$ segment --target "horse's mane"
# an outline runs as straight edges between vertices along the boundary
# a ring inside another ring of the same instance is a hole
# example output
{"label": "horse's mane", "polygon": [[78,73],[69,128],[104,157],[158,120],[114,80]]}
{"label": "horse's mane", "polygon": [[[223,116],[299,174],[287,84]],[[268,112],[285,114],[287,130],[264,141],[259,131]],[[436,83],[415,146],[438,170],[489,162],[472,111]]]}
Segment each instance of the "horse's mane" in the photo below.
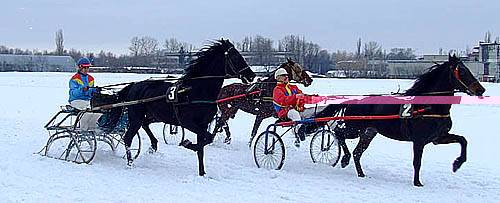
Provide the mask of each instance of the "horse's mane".
{"label": "horse's mane", "polygon": [[219,40],[213,41],[211,45],[208,45],[203,48],[195,54],[197,58],[189,62],[188,66],[185,70],[185,74],[184,74],[183,78],[193,76],[193,75],[196,71],[202,67],[208,67],[215,54],[225,51],[229,49],[229,47],[233,47],[233,46],[228,40],[224,40],[223,39]]}
{"label": "horse's mane", "polygon": [[287,63],[286,61],[285,63],[281,63],[277,68],[267,74],[266,77],[274,79],[274,73],[279,69],[284,67]]}
{"label": "horse's mane", "polygon": [[416,81],[414,83],[411,88],[410,88],[403,94],[408,95],[420,92],[426,88],[426,85],[433,83],[433,81],[440,80],[440,78],[435,78],[440,76],[440,74],[436,74],[439,72],[443,70],[443,68],[449,67],[448,66],[449,62],[447,62],[440,64],[436,64],[427,69],[425,73],[417,77]]}

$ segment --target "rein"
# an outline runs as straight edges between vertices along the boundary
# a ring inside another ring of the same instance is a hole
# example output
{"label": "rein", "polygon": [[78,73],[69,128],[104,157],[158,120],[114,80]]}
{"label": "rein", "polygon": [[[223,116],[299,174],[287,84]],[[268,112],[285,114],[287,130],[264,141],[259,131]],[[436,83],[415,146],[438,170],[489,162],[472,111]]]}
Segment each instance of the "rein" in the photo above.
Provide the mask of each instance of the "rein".
{"label": "rein", "polygon": [[224,98],[213,101],[198,100],[177,104],[175,105],[180,105],[197,104],[217,104],[226,102],[240,98],[249,96],[251,95],[258,94],[262,92],[261,90],[257,90],[249,93],[241,94],[240,94]]}

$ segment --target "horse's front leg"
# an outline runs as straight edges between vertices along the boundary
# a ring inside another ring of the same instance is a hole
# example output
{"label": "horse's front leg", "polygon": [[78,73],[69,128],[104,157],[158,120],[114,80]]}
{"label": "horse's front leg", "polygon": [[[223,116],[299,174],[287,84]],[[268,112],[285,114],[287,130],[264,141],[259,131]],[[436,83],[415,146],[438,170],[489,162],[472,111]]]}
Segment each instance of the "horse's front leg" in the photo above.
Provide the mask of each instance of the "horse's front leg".
{"label": "horse's front leg", "polygon": [[459,157],[453,162],[452,170],[455,172],[461,167],[464,162],[466,162],[467,156],[467,140],[462,136],[461,136],[454,134],[446,133],[446,134],[435,139],[433,142],[435,145],[442,144],[459,143],[461,146],[461,153]]}
{"label": "horse's front leg", "polygon": [[199,171],[199,176],[204,176],[206,173],[204,167],[204,147],[200,147],[202,148],[198,151],[197,152],[198,161]]}
{"label": "horse's front leg", "polygon": [[213,142],[214,135],[205,131],[204,131],[199,130],[197,134],[197,143],[195,144],[188,140],[187,139],[181,142],[181,145],[196,152],[197,152],[199,171],[199,175],[203,177],[206,173],[204,167],[204,146],[205,146]]}
{"label": "horse's front leg", "polygon": [[252,143],[253,140],[263,120],[263,117],[258,114],[257,113],[251,134],[251,136],[249,142],[249,147],[251,147]]}

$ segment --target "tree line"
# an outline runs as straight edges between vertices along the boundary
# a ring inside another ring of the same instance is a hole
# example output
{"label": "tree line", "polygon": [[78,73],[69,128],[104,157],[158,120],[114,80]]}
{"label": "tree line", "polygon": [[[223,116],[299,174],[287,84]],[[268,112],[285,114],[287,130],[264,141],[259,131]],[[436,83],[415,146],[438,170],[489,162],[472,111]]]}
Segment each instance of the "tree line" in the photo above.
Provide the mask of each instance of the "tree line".
{"label": "tree line", "polygon": [[[411,48],[393,48],[388,51],[384,50],[380,44],[374,41],[369,41],[363,44],[361,39],[357,40],[355,52],[341,51],[331,52],[323,48],[318,44],[312,41],[307,40],[305,36],[293,35],[287,35],[276,41],[270,38],[259,35],[254,36],[246,36],[240,41],[233,41],[237,49],[241,52],[251,53],[253,59],[247,59],[250,65],[276,65],[276,58],[272,58],[274,53],[283,53],[313,72],[324,73],[332,69],[356,69],[363,70],[369,68],[368,61],[373,60],[387,60],[416,59],[415,50]],[[16,48],[9,48],[5,46],[0,46],[0,54],[66,55],[72,57],[76,60],[81,57],[85,56],[90,58],[93,62],[95,66],[118,67],[133,66],[157,67],[160,65],[162,56],[169,53],[191,53],[196,52],[199,48],[190,43],[181,41],[175,38],[167,38],[161,42],[153,37],[147,36],[138,36],[132,37],[128,46],[129,54],[118,55],[111,52],[101,51],[97,53],[89,52],[85,53],[76,49],[66,49],[64,46],[64,40],[63,31],[60,29],[55,32],[55,51],[39,50],[24,50]]]}

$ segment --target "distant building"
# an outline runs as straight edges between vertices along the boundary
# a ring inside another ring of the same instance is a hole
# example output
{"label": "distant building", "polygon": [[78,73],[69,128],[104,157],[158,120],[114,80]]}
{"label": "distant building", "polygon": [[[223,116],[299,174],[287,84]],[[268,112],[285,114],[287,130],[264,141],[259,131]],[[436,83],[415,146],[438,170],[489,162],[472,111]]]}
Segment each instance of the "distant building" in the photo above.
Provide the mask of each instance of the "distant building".
{"label": "distant building", "polygon": [[[437,63],[443,63],[448,61],[448,55],[425,55],[417,60],[389,60],[387,61],[389,73],[389,78],[408,78],[410,79],[415,78],[420,75],[426,71],[431,67]],[[474,60],[474,57],[467,56],[469,57],[461,57],[463,62],[469,69],[474,76],[479,79],[483,79],[483,71],[482,64],[478,61]]]}
{"label": "distant building", "polygon": [[477,52],[479,57],[478,59],[480,63],[484,66],[482,68],[481,79],[483,81],[500,82],[500,42],[486,43],[480,42],[478,46],[473,49]]}
{"label": "distant building", "polygon": [[35,72],[71,72],[75,71],[76,64],[73,58],[69,56],[59,56],[37,55],[18,55],[4,54],[0,54],[0,72],[12,71]]}

